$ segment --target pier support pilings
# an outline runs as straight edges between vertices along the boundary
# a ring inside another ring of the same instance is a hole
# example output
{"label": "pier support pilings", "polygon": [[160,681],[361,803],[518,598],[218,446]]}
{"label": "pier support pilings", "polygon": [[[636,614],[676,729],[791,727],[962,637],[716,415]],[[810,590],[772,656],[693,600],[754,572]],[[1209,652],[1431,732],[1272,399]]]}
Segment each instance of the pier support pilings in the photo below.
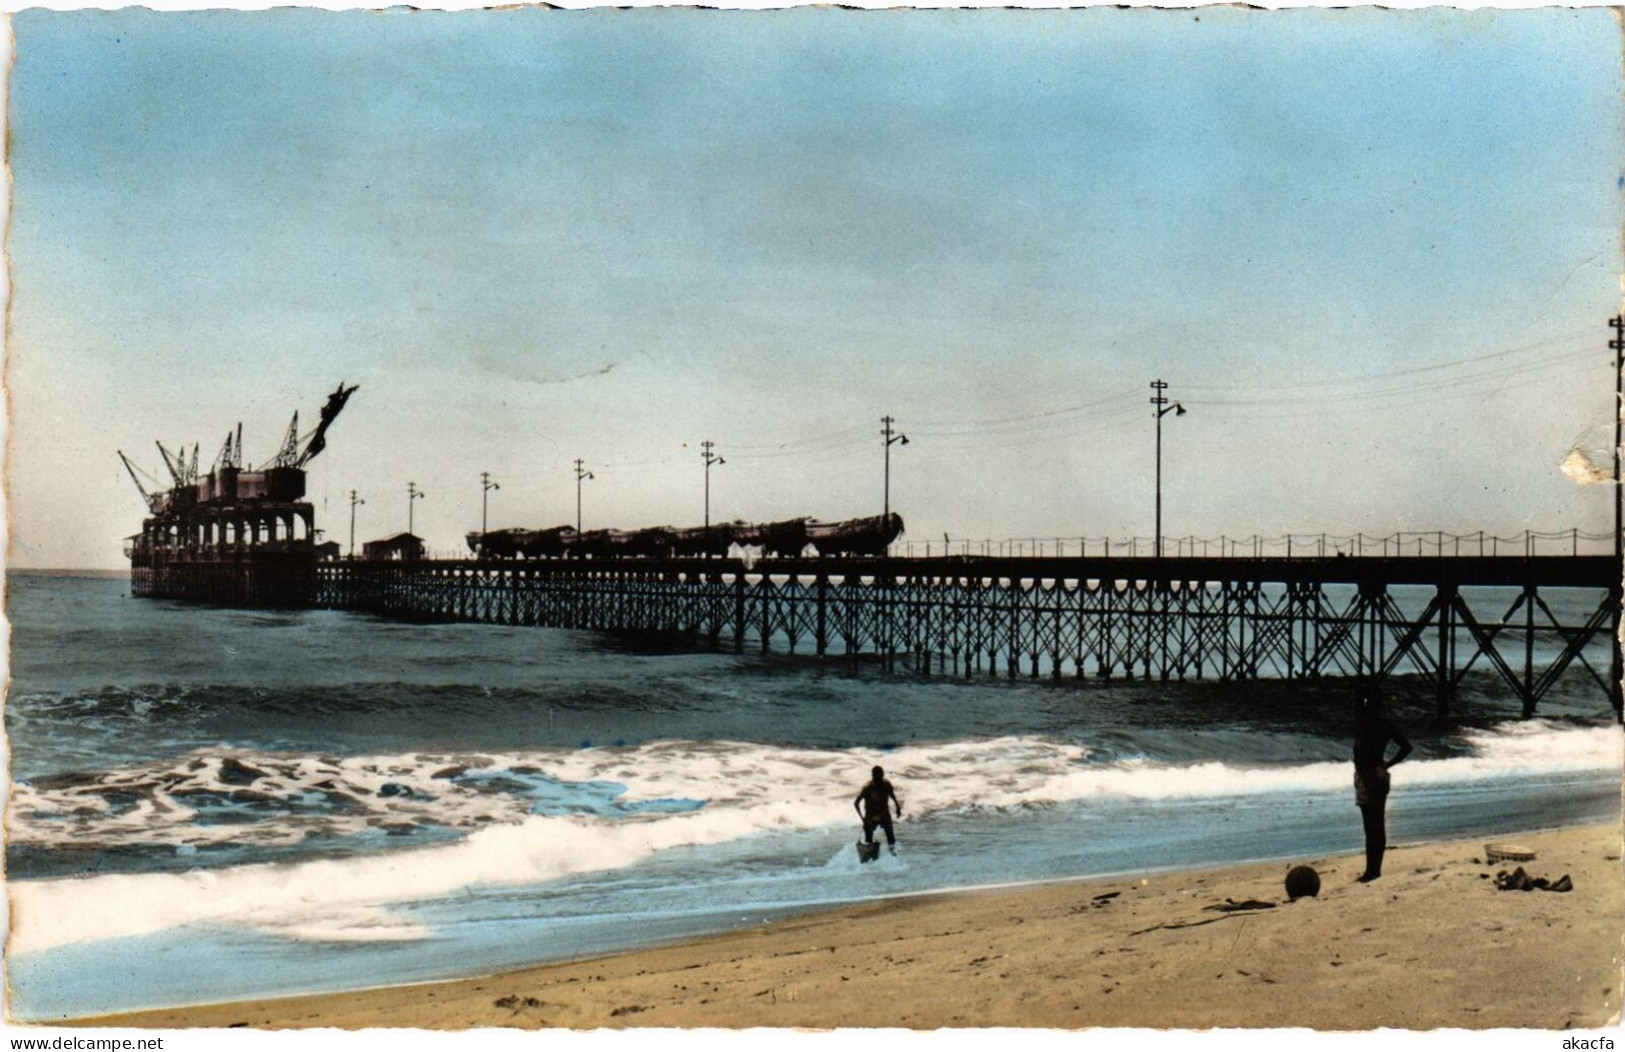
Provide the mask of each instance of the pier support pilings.
{"label": "pier support pilings", "polygon": [[1475,669],[1493,674],[1531,717],[1562,676],[1577,675],[1592,683],[1617,715],[1620,711],[1620,566],[1608,557],[1464,557],[1454,558],[1218,558],[1214,559],[1020,558],[702,560],[609,559],[509,561],[333,562],[318,566],[315,605],[411,619],[451,620],[658,635],[791,654],[809,633],[817,657],[872,655],[885,668],[974,678],[985,665],[988,675],[1055,681],[1088,676],[1156,681],[1350,678],[1376,682],[1401,674],[1432,681],[1437,716],[1446,720],[1466,674]]}

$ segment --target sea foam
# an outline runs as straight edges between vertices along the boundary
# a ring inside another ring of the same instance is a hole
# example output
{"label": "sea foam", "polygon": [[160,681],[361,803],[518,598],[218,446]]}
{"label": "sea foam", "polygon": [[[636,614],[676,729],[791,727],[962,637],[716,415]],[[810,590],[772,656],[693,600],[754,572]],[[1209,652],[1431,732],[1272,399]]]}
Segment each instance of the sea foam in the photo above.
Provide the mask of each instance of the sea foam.
{"label": "sea foam", "polygon": [[[1351,774],[1346,762],[1241,767],[1217,762],[1176,765],[1147,760],[1099,761],[1082,745],[1023,736],[903,746],[882,754],[871,750],[826,750],[724,742],[661,742],[625,748],[331,758],[291,757],[268,753],[196,755],[163,767],[108,774],[122,785],[158,786],[147,803],[77,816],[98,835],[136,840],[225,835],[188,820],[180,773],[214,793],[242,787],[245,769],[266,772],[249,783],[273,798],[341,787],[355,805],[318,819],[348,824],[430,820],[467,830],[456,842],[356,857],[185,871],[13,882],[13,953],[30,954],[73,943],[146,934],[184,925],[240,925],[291,938],[365,940],[420,938],[427,929],[390,911],[390,905],[433,899],[475,886],[537,884],[584,873],[625,868],[672,848],[717,844],[756,834],[820,829],[853,821],[852,797],[874,763],[884,764],[914,821],[954,812],[1043,808],[1107,797],[1144,800],[1217,799],[1263,794],[1348,792]],[[1618,727],[1572,727],[1537,720],[1468,733],[1471,755],[1410,762],[1395,770],[1395,791],[1504,777],[1593,772],[1618,779],[1625,745]],[[264,814],[229,831],[235,837],[307,835],[296,809]],[[22,787],[12,813],[57,806],[78,786]],[[687,800],[685,809],[657,805]]]}

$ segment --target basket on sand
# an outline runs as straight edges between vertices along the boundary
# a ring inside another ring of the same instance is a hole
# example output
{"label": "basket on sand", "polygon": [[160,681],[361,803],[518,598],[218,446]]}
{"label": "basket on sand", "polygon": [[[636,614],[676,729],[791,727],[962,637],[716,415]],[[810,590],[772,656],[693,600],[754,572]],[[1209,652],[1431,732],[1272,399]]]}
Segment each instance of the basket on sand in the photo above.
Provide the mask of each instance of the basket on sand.
{"label": "basket on sand", "polygon": [[1506,862],[1529,862],[1535,859],[1535,852],[1523,846],[1503,843],[1490,843],[1485,846],[1485,862],[1489,865],[1494,865]]}

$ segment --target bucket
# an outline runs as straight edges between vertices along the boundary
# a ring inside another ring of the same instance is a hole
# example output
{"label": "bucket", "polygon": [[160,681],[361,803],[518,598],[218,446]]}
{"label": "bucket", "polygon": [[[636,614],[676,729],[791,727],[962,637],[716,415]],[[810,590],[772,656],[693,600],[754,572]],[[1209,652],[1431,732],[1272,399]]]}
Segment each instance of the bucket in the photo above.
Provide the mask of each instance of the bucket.
{"label": "bucket", "polygon": [[1502,843],[1490,843],[1485,845],[1486,865],[1495,865],[1507,862],[1526,862],[1533,861],[1536,857],[1535,852],[1521,845]]}

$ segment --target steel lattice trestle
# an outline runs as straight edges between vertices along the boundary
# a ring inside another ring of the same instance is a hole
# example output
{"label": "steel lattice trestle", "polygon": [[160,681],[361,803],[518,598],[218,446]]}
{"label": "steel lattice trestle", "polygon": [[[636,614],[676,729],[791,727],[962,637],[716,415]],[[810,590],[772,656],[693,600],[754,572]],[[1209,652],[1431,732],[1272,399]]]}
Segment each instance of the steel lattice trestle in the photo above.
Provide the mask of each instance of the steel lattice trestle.
{"label": "steel lattice trestle", "polygon": [[[1493,670],[1530,716],[1562,675],[1580,669],[1620,713],[1618,644],[1607,657],[1607,639],[1619,637],[1620,565],[1608,556],[1425,559],[1048,559],[774,560],[747,565],[735,560],[602,560],[342,562],[319,565],[316,605],[411,619],[464,621],[684,637],[744,649],[877,656],[889,667],[947,676],[1095,677],[1158,680],[1422,676],[1434,681],[1440,717],[1468,671]],[[1556,588],[1580,589],[1582,619],[1563,622],[1542,593]],[[1406,586],[1428,599],[1420,611],[1407,613],[1392,590]]]}

